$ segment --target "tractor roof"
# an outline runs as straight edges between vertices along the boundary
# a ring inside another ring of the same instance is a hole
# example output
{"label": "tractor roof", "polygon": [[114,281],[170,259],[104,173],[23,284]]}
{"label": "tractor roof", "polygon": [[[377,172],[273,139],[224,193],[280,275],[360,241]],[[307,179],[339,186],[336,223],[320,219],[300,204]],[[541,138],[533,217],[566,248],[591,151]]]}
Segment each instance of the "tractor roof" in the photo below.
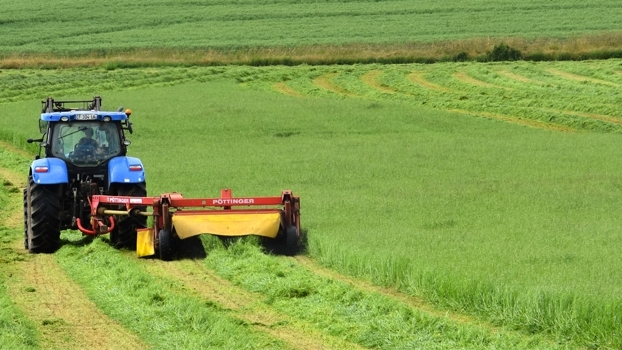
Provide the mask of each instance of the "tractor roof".
{"label": "tractor roof", "polygon": [[74,110],[74,111],[43,113],[41,115],[41,120],[49,122],[64,121],[64,122],[73,121],[90,121],[94,120],[105,121],[124,121],[127,119],[127,115],[123,112],[97,111],[82,111]]}
{"label": "tractor roof", "polygon": [[128,119],[130,111],[122,112],[122,106],[116,112],[108,111],[101,111],[101,106],[102,100],[100,96],[96,96],[91,100],[72,100],[56,101],[49,96],[45,101],[42,101],[42,107],[41,120],[49,122],[61,121],[65,122],[72,121],[85,121],[98,120],[107,122],[110,121],[124,121]]}

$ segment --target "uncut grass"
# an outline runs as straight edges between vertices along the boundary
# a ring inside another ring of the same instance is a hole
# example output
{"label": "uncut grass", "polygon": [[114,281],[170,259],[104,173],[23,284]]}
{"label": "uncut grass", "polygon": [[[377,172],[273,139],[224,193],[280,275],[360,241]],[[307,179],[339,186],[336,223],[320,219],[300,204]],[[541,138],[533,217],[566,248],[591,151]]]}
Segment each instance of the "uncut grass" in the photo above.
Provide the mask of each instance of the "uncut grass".
{"label": "uncut grass", "polygon": [[284,344],[252,331],[250,325],[228,317],[209,303],[205,303],[191,297],[186,297],[173,292],[161,281],[149,274],[134,261],[124,258],[119,251],[111,248],[107,241],[97,239],[85,247],[81,242],[81,234],[64,234],[65,244],[54,256],[70,277],[82,286],[89,297],[102,311],[128,329],[136,333],[140,338],[153,347],[165,349],[194,348],[282,348]]}
{"label": "uncut grass", "polygon": [[[593,343],[615,347],[620,343],[614,316],[619,310],[618,234],[614,213],[620,203],[619,148],[616,134],[560,134],[469,117],[440,113],[398,100],[362,99],[301,99],[253,90],[232,84],[215,82],[105,93],[105,101],[134,108],[135,131],[131,152],[145,161],[150,194],[177,190],[188,196],[216,196],[220,187],[232,187],[235,195],[273,195],[288,187],[302,195],[304,225],[309,231],[311,254],[330,266],[436,300],[446,306],[474,313],[498,323],[528,332],[547,333],[582,344]],[[308,73],[283,69],[278,71],[235,69],[228,77],[245,81],[248,87],[260,86],[253,81],[291,76],[291,86],[313,86],[298,78]],[[26,102],[2,106],[5,111],[21,106],[25,108]],[[15,122],[15,127],[31,125],[25,117]],[[321,75],[325,71],[308,69],[312,75]]]}
{"label": "uncut grass", "polygon": [[[281,1],[255,2],[163,3],[141,0],[129,4],[119,1],[97,4],[82,0],[72,1],[70,11],[81,16],[49,16],[50,3],[39,0],[27,2],[14,2],[3,0],[0,18],[0,52],[7,54],[22,53],[53,53],[57,55],[69,55],[89,53],[104,55],[111,52],[151,49],[173,49],[181,51],[197,49],[215,49],[228,50],[316,45],[426,43],[461,39],[490,38],[545,38],[561,39],[605,32],[618,33],[619,6],[615,0],[601,0],[588,5],[578,0],[566,0],[563,6],[553,5],[545,0],[537,0],[522,4],[510,3],[499,0],[483,3],[474,0],[457,3],[440,2],[429,0],[416,2],[388,0],[382,1],[315,2]],[[618,41],[609,47],[620,49]],[[569,51],[577,52],[573,46]]]}
{"label": "uncut grass", "polygon": [[488,329],[472,325],[457,324],[445,318],[431,316],[381,295],[354,289],[349,285],[340,281],[316,276],[311,272],[304,269],[293,260],[265,255],[254,242],[242,241],[234,244],[227,249],[220,247],[210,249],[204,263],[208,268],[213,269],[221,276],[250,291],[263,294],[265,298],[264,302],[277,310],[309,322],[331,335],[343,338],[369,348],[388,349],[417,348],[451,349],[460,348],[558,348],[554,343],[546,342],[540,337],[525,337],[503,333],[492,332]]}
{"label": "uncut grass", "polygon": [[110,70],[120,68],[213,66],[234,65],[268,66],[309,64],[316,65],[371,63],[393,64],[416,63],[429,63],[455,61],[489,61],[488,55],[496,45],[503,43],[521,52],[523,59],[530,61],[582,60],[620,58],[622,53],[619,48],[622,41],[622,33],[614,32],[607,32],[561,38],[551,37],[542,37],[531,39],[516,37],[480,37],[472,39],[448,40],[428,42],[349,44],[319,44],[287,46],[260,46],[256,47],[187,49],[181,48],[169,48],[115,49],[79,52],[71,54],[63,53],[8,53],[0,56],[0,69],[32,68],[49,69],[80,67],[103,67]]}

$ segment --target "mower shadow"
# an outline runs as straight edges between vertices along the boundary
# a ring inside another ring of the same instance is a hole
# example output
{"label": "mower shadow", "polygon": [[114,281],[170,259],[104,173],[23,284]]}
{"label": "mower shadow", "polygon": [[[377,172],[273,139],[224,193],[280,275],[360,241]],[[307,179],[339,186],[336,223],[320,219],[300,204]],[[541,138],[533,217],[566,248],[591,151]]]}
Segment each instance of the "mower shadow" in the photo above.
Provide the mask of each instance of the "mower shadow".
{"label": "mower shadow", "polygon": [[205,249],[199,236],[194,236],[183,240],[175,239],[174,256],[174,260],[190,259],[194,260],[199,259],[204,259],[207,257],[207,253]]}
{"label": "mower shadow", "polygon": [[293,256],[301,254],[306,254],[307,250],[307,230],[301,228],[300,233],[300,238],[301,242],[299,246],[293,251],[289,251],[283,239],[275,239],[265,238],[261,237],[260,241],[263,251],[267,254],[274,255],[289,256]]}

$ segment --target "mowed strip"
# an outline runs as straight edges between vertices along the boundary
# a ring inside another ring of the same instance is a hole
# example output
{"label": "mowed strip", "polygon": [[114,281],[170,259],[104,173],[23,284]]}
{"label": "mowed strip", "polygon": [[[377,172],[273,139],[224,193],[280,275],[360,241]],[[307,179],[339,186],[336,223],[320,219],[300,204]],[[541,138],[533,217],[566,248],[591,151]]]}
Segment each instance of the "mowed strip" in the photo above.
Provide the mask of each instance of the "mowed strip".
{"label": "mowed strip", "polygon": [[545,109],[541,109],[548,112],[558,113],[587,118],[599,120],[611,123],[616,124],[622,125],[622,118],[612,116],[593,113],[563,110]]}
{"label": "mowed strip", "polygon": [[596,84],[606,85],[614,87],[620,87],[620,85],[609,81],[588,77],[580,75],[574,74],[568,72],[555,69],[548,69],[547,72],[566,79],[581,82],[588,82]]}
{"label": "mowed strip", "polygon": [[387,93],[393,94],[398,91],[388,86],[382,84],[378,81],[378,77],[384,73],[379,70],[373,70],[368,72],[361,76],[361,81],[365,84],[373,88],[382,92]]}
{"label": "mowed strip", "polygon": [[424,78],[424,72],[412,72],[408,75],[408,79],[412,82],[424,88],[437,91],[449,93],[454,93],[455,91],[448,88],[431,82]]}
{"label": "mowed strip", "polygon": [[516,124],[523,125],[531,127],[554,131],[571,132],[576,132],[577,130],[573,128],[562,125],[542,122],[537,120],[517,117],[505,115],[501,114],[482,111],[475,112],[471,111],[456,109],[449,109],[446,111],[463,114],[471,116],[479,116],[487,118],[506,122]]}
{"label": "mowed strip", "polygon": [[357,97],[359,96],[341,87],[333,82],[333,80],[339,73],[328,73],[315,78],[312,81],[314,85],[321,89],[330,91],[336,94],[346,96],[353,97]]}
{"label": "mowed strip", "polygon": [[480,87],[491,88],[510,90],[514,90],[511,88],[505,87],[488,83],[475,78],[470,76],[465,72],[457,72],[453,74],[453,77],[462,82]]}
{"label": "mowed strip", "polygon": [[[23,213],[20,205],[15,210],[11,210],[7,226],[16,231],[16,236],[20,238],[7,248],[23,258],[4,264],[3,268],[6,278],[8,296],[17,306],[37,327],[42,339],[42,348],[77,349],[142,349],[146,348],[139,338],[122,327],[116,322],[108,317],[91,302],[80,286],[68,277],[54,259],[53,255],[29,255],[24,248],[22,236]],[[2,177],[23,186],[22,176],[7,169],[0,168]],[[14,195],[20,199],[14,202],[21,205],[22,191]]]}
{"label": "mowed strip", "polygon": [[[79,349],[142,349],[147,348],[138,337],[123,328],[115,321],[103,314],[86,295],[80,286],[68,277],[54,259],[53,255],[40,254],[12,264],[10,276],[7,280],[9,296],[22,311],[30,319],[37,325],[42,337],[42,348]],[[15,243],[14,249],[26,254],[23,248],[23,240]]]}
{"label": "mowed strip", "polygon": [[534,80],[505,70],[498,71],[499,74],[506,76],[506,77],[519,82],[523,83],[532,84],[542,85],[545,83],[538,81]]}
{"label": "mowed strip", "polygon": [[284,82],[278,82],[280,83],[275,83],[273,86],[274,90],[284,94],[296,97],[302,97],[300,98],[307,97],[298,91],[293,89]]}
{"label": "mowed strip", "polygon": [[184,260],[172,262],[164,262],[157,260],[145,261],[145,266],[148,272],[156,276],[180,282],[187,288],[179,291],[181,293],[191,292],[198,297],[217,304],[221,308],[231,313],[231,316],[250,324],[259,331],[265,332],[289,345],[292,349],[361,349],[359,345],[327,335],[305,322],[295,319],[271,309],[262,301],[265,296],[247,291],[234,285],[209,270],[199,262],[191,260]]}

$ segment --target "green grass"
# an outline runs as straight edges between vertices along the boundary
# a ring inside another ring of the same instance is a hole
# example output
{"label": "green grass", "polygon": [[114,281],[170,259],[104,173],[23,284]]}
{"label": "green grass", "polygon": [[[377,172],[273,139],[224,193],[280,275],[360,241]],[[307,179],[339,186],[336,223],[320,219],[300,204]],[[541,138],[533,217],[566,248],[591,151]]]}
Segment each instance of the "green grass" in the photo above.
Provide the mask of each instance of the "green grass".
{"label": "green grass", "polygon": [[[619,29],[617,20],[620,14],[619,2],[611,0],[594,1],[589,4],[575,0],[566,1],[562,4],[553,4],[544,0],[535,0],[519,4],[496,0],[487,2],[471,1],[444,3],[429,0],[414,3],[407,1],[330,1],[320,3],[312,1],[248,1],[199,3],[186,1],[173,3],[140,0],[131,4],[119,1],[96,4],[87,1],[53,2],[36,1],[25,3],[2,1],[2,25],[0,46],[5,53],[52,51],[58,53],[70,53],[116,49],[157,48],[230,48],[266,46],[284,46],[316,44],[421,42],[478,37],[489,37],[491,32],[498,37],[562,37]],[[50,9],[62,11],[59,16],[49,16]]]}
{"label": "green grass", "polygon": [[[0,224],[0,262],[3,266],[3,270],[0,274],[0,348],[7,349],[38,349],[39,335],[33,323],[27,319],[11,300],[7,292],[7,287],[12,277],[10,264],[20,260],[13,248],[15,242],[20,236],[21,230],[8,228],[3,220]],[[0,176],[0,211],[7,213],[12,211],[15,203],[21,202],[21,190],[9,181]],[[0,167],[15,167],[25,165],[25,159],[0,148]]]}
{"label": "green grass", "polygon": [[332,335],[357,343],[367,348],[388,349],[422,348],[431,349],[441,349],[472,348],[476,349],[493,348],[557,348],[555,344],[537,337],[527,338],[519,334],[497,333],[489,329],[471,324],[461,324],[443,317],[433,316],[379,294],[355,289],[343,282],[337,280],[315,276],[312,272],[304,269],[290,259],[280,259],[265,255],[257,247],[242,241],[232,246],[227,250],[222,248],[210,250],[204,264],[226,278],[248,290],[262,294],[265,298],[265,302],[277,310],[308,322]]}
{"label": "green grass", "polygon": [[[0,347],[7,349],[35,349],[39,348],[38,344],[39,338],[36,328],[32,322],[25,317],[21,311],[13,303],[7,295],[6,286],[6,278],[3,273],[1,277],[0,292]],[[0,239],[3,239],[7,236],[5,228],[0,228]]]}
{"label": "green grass", "polygon": [[56,259],[70,277],[82,286],[91,300],[106,314],[119,322],[122,326],[136,334],[152,348],[165,349],[194,348],[251,349],[262,348],[284,348],[282,344],[252,330],[249,324],[227,317],[220,309],[209,303],[176,292],[167,283],[150,275],[136,263],[134,253],[129,260],[103,240],[96,240],[87,246],[82,246],[79,233],[63,236],[74,244],[65,244],[62,249],[56,253]]}
{"label": "green grass", "polygon": [[[308,231],[310,254],[327,266],[420,295],[444,307],[459,310],[526,333],[550,334],[559,341],[587,346],[620,347],[620,263],[621,240],[616,212],[622,201],[619,124],[567,113],[571,112],[620,118],[618,88],[593,79],[620,85],[619,60],[575,63],[459,64],[432,65],[319,67],[151,69],[115,70],[101,83],[94,79],[96,93],[104,95],[104,105],[114,110],[119,104],[132,109],[135,129],[129,154],[140,157],[145,164],[149,194],[178,191],[189,197],[217,195],[220,188],[231,187],[234,195],[274,195],[287,188],[302,196],[303,227]],[[39,103],[47,87],[34,79],[23,93],[0,99],[0,129],[16,138],[37,135],[36,122]],[[77,98],[94,92],[87,86],[72,87],[71,82],[102,75],[102,70],[4,71],[0,76],[3,85],[15,74],[48,76],[47,81],[64,81],[50,88],[65,97]],[[314,84],[313,79],[332,72],[338,73],[329,80],[358,97],[335,94]],[[456,92],[436,91],[408,81],[407,75],[420,70],[428,81]],[[383,71],[376,80],[398,92],[385,93],[362,82],[361,77],[373,70]],[[447,111],[453,109],[467,110],[477,116],[492,113],[523,118],[512,123]],[[275,93],[273,84],[283,82],[307,98],[293,97]],[[513,89],[476,86],[454,77],[459,72],[484,82]],[[577,131],[561,132],[520,125],[522,119]],[[522,82],[497,73],[506,70],[543,84]],[[578,81],[553,74],[551,69],[591,78]],[[536,114],[523,113],[525,107],[558,111]],[[151,73],[163,79],[147,87]],[[124,87],[127,81],[144,82]]]}
{"label": "green grass", "polygon": [[[321,52],[328,50],[350,61],[378,57],[378,50],[385,51],[380,57],[391,57],[396,44],[403,62],[413,62],[413,54],[424,59],[430,56],[451,57],[461,52],[472,54],[473,38],[489,43],[478,43],[479,55],[501,40],[525,40],[546,51],[536,53],[543,57],[552,52],[562,52],[570,57],[587,52],[600,53],[613,50],[619,55],[619,30],[620,6],[616,0],[601,0],[588,3],[576,0],[567,0],[560,4],[542,0],[514,3],[499,0],[450,2],[389,0],[375,1],[243,1],[176,2],[139,0],[129,4],[120,0],[94,4],[85,0],[16,2],[3,0],[0,5],[4,9],[0,15],[0,54],[18,61],[33,55],[51,54],[57,59],[65,59],[63,64],[71,64],[69,57],[87,56],[93,59],[121,54],[132,59],[120,59],[127,64],[137,61],[151,61],[141,55],[158,55],[158,60],[173,62],[184,56],[193,62],[224,62],[262,63],[297,61],[298,53],[289,49],[305,47],[302,61],[335,61]],[[440,51],[430,46],[427,53],[421,54],[416,46],[444,42]],[[588,39],[562,41],[587,35],[597,35]],[[556,48],[559,39],[569,47]],[[371,49],[355,45],[382,45]],[[347,50],[358,51],[361,55],[350,55]],[[418,43],[405,48],[398,45]],[[58,15],[50,16],[50,11],[58,11]],[[340,45],[349,46],[344,52]],[[612,43],[610,34],[617,38]],[[114,59],[107,63],[115,66]]]}

